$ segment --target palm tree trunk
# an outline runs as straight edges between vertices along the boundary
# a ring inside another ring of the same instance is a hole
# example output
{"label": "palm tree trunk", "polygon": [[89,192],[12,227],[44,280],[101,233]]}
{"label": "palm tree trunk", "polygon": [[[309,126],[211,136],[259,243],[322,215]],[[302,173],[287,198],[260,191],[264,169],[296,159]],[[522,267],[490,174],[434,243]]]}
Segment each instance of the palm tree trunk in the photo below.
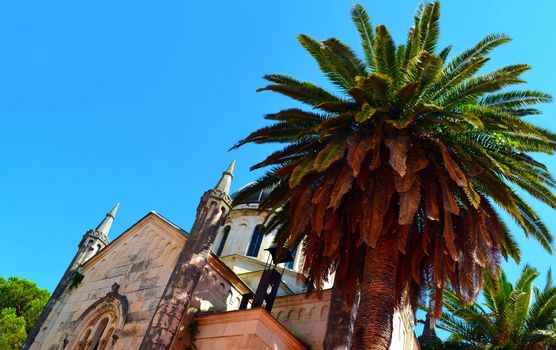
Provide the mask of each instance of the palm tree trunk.
{"label": "palm tree trunk", "polygon": [[[332,286],[327,325],[323,347],[324,350],[346,350],[350,348],[353,331],[353,327],[357,310],[358,301],[359,297],[359,293],[356,294],[354,302],[349,304],[345,291],[339,287],[343,281],[339,278],[335,278],[333,288]],[[342,264],[342,259],[339,263]]]}
{"label": "palm tree trunk", "polygon": [[365,257],[363,277],[360,286],[360,299],[351,350],[388,350],[391,342],[396,293],[395,289],[398,254],[396,235],[388,235],[380,238],[375,248],[367,247]]}

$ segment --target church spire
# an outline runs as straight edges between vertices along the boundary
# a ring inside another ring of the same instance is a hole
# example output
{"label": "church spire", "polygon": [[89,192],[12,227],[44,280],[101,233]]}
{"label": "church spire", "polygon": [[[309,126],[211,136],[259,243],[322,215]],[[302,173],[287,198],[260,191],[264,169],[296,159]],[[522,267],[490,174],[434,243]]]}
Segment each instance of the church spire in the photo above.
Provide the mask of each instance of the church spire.
{"label": "church spire", "polygon": [[74,260],[77,266],[82,264],[101,250],[109,244],[109,239],[108,235],[120,203],[117,203],[94,230],[92,229],[88,230],[84,235],[79,245],[79,250],[78,255]]}
{"label": "church spire", "polygon": [[156,310],[139,349],[143,350],[160,349],[169,349],[179,331],[180,322],[173,322],[177,320],[182,320],[194,301],[191,297],[196,289],[200,280],[203,267],[208,264],[211,248],[217,235],[224,223],[231,209],[232,201],[229,194],[235,162],[233,160],[214,188],[207,190],[200,199],[195,220],[187,238],[186,242],[183,246]]}
{"label": "church spire", "polygon": [[233,160],[225,172],[223,172],[222,176],[217,184],[214,189],[223,193],[229,195],[230,188],[231,186],[231,182],[233,178],[233,172],[235,165],[235,160]]}
{"label": "church spire", "polygon": [[119,207],[119,203],[116,203],[116,204],[111,211],[107,214],[106,215],[102,222],[99,224],[95,230],[96,231],[98,232],[99,236],[103,236],[107,238],[108,238],[108,234],[115,217],[116,214]]}
{"label": "church spire", "polygon": [[35,342],[40,333],[51,326],[50,316],[53,311],[59,313],[59,305],[64,305],[64,296],[67,290],[71,290],[71,286],[80,272],[82,265],[109,244],[108,234],[119,206],[118,202],[96,228],[88,230],[83,236],[78,246],[79,248],[77,252],[42,312],[34,327],[29,333],[27,339],[22,348],[26,350],[31,348],[35,349],[35,343],[40,348],[40,342]]}

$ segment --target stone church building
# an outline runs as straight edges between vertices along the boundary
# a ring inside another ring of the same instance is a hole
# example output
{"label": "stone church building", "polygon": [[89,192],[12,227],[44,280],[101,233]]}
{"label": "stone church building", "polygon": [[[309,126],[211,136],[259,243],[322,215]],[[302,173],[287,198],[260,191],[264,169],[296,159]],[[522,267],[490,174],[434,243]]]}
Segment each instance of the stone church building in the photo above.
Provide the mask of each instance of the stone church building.
{"label": "stone church building", "polygon": [[[257,208],[267,194],[263,191],[256,196],[234,206],[219,226],[216,238],[201,267],[200,279],[193,292],[188,312],[172,319],[165,319],[157,313],[169,303],[165,296],[176,282],[177,267],[184,247],[190,236],[186,231],[154,211],[148,213],[114,240],[109,241],[109,231],[118,211],[118,204],[111,210],[96,228],[85,233],[72,260],[23,348],[32,350],[175,349],[197,349],[201,350],[224,349],[321,349],[324,335],[329,307],[330,291],[325,289],[320,298],[314,295],[306,296],[304,286],[297,282],[297,273],[302,265],[303,257],[300,251],[292,251],[292,261],[274,266],[282,276],[271,305],[263,303],[262,307],[252,307],[254,295],[265,271],[272,268],[272,258],[269,252],[273,239],[272,235],[264,236],[259,229],[265,217]],[[394,319],[394,330],[391,349],[402,350],[419,349],[413,330],[413,317],[408,310],[396,312]],[[233,168],[233,162],[209,194],[229,197]],[[159,328],[160,339],[167,338],[166,345],[148,345],[147,338]],[[205,200],[205,195],[201,200],[200,208]]]}

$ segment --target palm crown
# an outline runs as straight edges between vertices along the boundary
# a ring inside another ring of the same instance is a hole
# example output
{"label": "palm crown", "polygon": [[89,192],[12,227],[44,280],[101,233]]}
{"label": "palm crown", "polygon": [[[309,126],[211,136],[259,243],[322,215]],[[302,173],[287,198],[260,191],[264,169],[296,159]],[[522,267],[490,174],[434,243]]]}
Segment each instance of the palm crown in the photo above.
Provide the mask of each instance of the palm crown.
{"label": "palm crown", "polygon": [[536,213],[515,191],[515,185],[555,209],[556,199],[550,190],[555,183],[545,166],[529,156],[528,152],[552,153],[556,145],[555,135],[524,120],[525,116],[541,113],[532,105],[550,101],[550,95],[532,90],[510,90],[506,88],[525,82],[519,77],[531,67],[524,64],[511,65],[485,74],[478,74],[489,60],[487,53],[511,39],[501,34],[489,35],[469,49],[449,59],[450,47],[438,50],[439,26],[439,1],[419,7],[405,45],[396,46],[385,25],[373,28],[363,6],[353,6],[352,17],[360,36],[364,58],[360,58],[347,46],[334,37],[320,42],[301,34],[298,39],[338,91],[333,93],[313,84],[279,74],[264,76],[271,84],[259,90],[274,91],[301,102],[311,109],[287,109],[265,116],[273,124],[255,131],[233,147],[249,143],[280,143],[285,145],[251,168],[271,167],[267,174],[242,191],[237,199],[264,188],[273,188],[262,208],[270,210],[266,230],[277,230],[276,241],[291,247],[302,240],[305,252],[304,273],[316,288],[335,269],[340,256],[349,261],[344,270],[335,273],[346,282],[341,286],[354,292],[357,279],[361,276],[365,247],[373,248],[383,236],[395,237],[397,242],[396,289],[398,300],[405,294],[414,306],[420,291],[431,288],[437,316],[440,312],[444,280],[448,279],[458,297],[466,301],[475,297],[481,285],[483,266],[494,272],[502,255],[519,259],[519,250],[494,207],[494,203],[508,213],[522,229],[551,251],[552,237]]}
{"label": "palm crown", "polygon": [[448,290],[444,299],[445,311],[438,323],[438,327],[451,332],[449,343],[455,346],[460,345],[467,349],[519,349],[523,350],[534,349],[545,349],[548,344],[556,345],[556,288],[552,282],[550,270],[544,289],[539,289],[532,284],[539,274],[535,269],[525,266],[516,284],[512,285],[502,271],[494,276],[486,276],[484,286],[484,305],[477,303],[470,305],[463,305],[454,293]]}

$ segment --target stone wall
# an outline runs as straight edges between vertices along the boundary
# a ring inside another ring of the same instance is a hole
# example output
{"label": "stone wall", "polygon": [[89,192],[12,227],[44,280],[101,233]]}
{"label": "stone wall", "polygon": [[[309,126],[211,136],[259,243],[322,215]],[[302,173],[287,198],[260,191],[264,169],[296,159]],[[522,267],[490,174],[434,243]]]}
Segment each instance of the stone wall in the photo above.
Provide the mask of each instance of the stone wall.
{"label": "stone wall", "polygon": [[119,293],[127,298],[129,304],[126,322],[113,349],[134,349],[138,347],[155,310],[185,239],[183,232],[171,227],[154,214],[147,216],[110,245],[83,265],[84,278],[78,287],[66,293],[62,304],[58,306],[59,312],[52,315],[51,327],[43,332],[32,349],[59,349],[64,340],[71,342],[73,333],[78,331],[74,326],[86,310],[99,299],[104,298],[116,282],[119,286]]}
{"label": "stone wall", "polygon": [[216,349],[237,350],[303,350],[307,348],[301,343],[286,329],[282,326],[264,309],[258,308],[256,309],[243,310],[218,314],[201,315],[197,318],[200,332],[195,343],[198,350],[212,350]]}
{"label": "stone wall", "polygon": [[[126,322],[118,333],[118,338],[114,345],[114,349],[135,349],[139,347],[165,288],[186,239],[185,233],[154,213],[150,213],[86,263],[82,267],[84,278],[77,288],[65,293],[44,325],[48,325],[37,337],[30,349],[41,349],[50,350],[59,349],[64,340],[73,347],[75,335],[84,326],[81,319],[86,310],[101,299],[106,298],[115,282],[119,287],[118,293],[127,299],[127,309]],[[242,294],[252,292],[227,266],[212,255],[209,259],[209,265],[204,268],[192,300],[192,306],[202,312],[222,312],[239,309]]]}
{"label": "stone wall", "polygon": [[[323,348],[322,345],[325,335],[330,299],[330,290],[324,290],[320,299],[316,294],[308,298],[303,294],[292,295],[276,298],[272,312],[273,316],[293,334],[314,350],[319,350]],[[394,328],[391,346],[390,350],[415,350],[419,349],[416,337],[413,331],[413,326],[410,319],[411,311],[406,309],[401,312],[395,312],[393,323]]]}
{"label": "stone wall", "polygon": [[280,297],[275,300],[272,312],[273,316],[293,334],[310,347],[315,350],[322,349],[322,343],[325,333],[329,307],[330,295],[330,291],[328,290],[323,292],[320,299],[315,295],[308,298],[303,294]]}

